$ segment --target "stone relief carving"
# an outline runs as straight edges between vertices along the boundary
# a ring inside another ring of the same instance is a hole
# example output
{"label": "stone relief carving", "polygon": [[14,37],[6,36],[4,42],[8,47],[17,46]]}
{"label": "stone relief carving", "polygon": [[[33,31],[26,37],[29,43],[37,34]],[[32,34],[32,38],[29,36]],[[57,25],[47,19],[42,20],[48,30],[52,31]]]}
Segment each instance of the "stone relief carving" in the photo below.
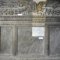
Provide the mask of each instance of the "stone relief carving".
{"label": "stone relief carving", "polygon": [[[53,13],[53,11],[58,9],[59,11],[60,4],[57,2],[55,2],[49,5],[51,5],[49,8],[49,9],[47,9],[49,11],[46,11],[46,7],[45,8],[46,2],[41,2],[37,3],[32,0],[0,0],[0,15],[5,15],[3,16],[10,15],[26,15],[30,14],[31,15],[32,13],[36,14],[35,13],[40,15],[41,14],[46,12],[49,13],[47,12],[52,13],[50,12],[50,7],[53,8],[52,11]],[[57,12],[59,12],[58,10]],[[44,8],[43,9],[43,7],[44,7]]]}
{"label": "stone relief carving", "polygon": [[20,1],[18,0],[13,1],[15,0],[7,0],[9,1],[5,0],[0,0],[0,8],[1,6],[0,10],[0,14],[3,15],[15,15],[19,13],[19,14],[23,13],[24,14],[32,11],[32,7],[30,6],[31,4],[31,2],[29,2],[26,0],[25,1],[21,0]]}

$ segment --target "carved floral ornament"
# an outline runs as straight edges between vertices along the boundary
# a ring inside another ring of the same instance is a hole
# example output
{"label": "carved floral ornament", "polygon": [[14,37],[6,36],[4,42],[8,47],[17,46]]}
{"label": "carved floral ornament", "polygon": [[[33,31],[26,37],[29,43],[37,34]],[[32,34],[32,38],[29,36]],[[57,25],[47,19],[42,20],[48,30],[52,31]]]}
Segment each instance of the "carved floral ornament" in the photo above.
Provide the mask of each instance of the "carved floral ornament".
{"label": "carved floral ornament", "polygon": [[[17,16],[20,15],[18,16],[27,15],[31,13],[32,12],[28,13],[27,11],[23,11],[23,13],[20,8],[11,8],[13,9],[9,8],[0,8],[0,16],[3,16],[14,15],[12,16],[17,15]],[[56,16],[60,16],[60,8],[56,9],[54,9],[50,7],[45,7],[41,9],[45,10],[38,13],[36,12],[33,13],[32,11],[33,15],[36,15],[39,16],[37,15],[42,16],[52,16],[52,15]],[[20,13],[20,11],[21,11],[21,12]]]}
{"label": "carved floral ornament", "polygon": [[[5,0],[1,0],[0,3],[0,15],[3,14],[4,15],[8,15],[12,14],[13,15],[18,13],[23,12],[23,13],[29,10],[33,10],[31,9],[32,3],[30,5],[30,1],[32,0],[15,0],[15,3],[14,0],[7,0],[9,1]],[[46,0],[33,0],[31,1],[35,1],[37,5],[36,4],[36,10],[40,10],[42,9],[38,9],[41,8],[43,3],[39,3],[37,2],[44,1]],[[38,3],[39,4],[37,4],[37,3]],[[14,8],[14,6],[15,6],[15,7]],[[33,6],[33,8],[34,8],[34,7]],[[4,9],[1,9],[2,8]],[[11,13],[12,12],[14,13]]]}
{"label": "carved floral ornament", "polygon": [[[32,5],[29,5],[29,9],[27,9],[27,7],[24,5],[23,6],[20,6],[21,7],[17,6],[17,7],[13,7],[12,9],[11,7],[6,7],[6,8],[4,7],[4,8],[0,8],[0,16],[8,16],[8,15],[12,15],[15,16],[16,15],[18,16],[19,15],[19,16],[26,15],[30,14],[32,12],[33,15],[46,16],[47,15],[47,16],[58,15],[60,16],[60,7],[54,9],[54,8],[51,7],[45,7],[44,5],[46,4],[47,0],[33,0],[34,2],[36,2],[36,6],[35,7],[37,8],[35,10],[33,10],[33,12],[28,10],[30,10],[30,8]],[[52,6],[56,6],[57,4]],[[27,1],[27,0],[26,0]],[[33,4],[34,5],[34,4]],[[35,11],[36,10],[36,11]]]}

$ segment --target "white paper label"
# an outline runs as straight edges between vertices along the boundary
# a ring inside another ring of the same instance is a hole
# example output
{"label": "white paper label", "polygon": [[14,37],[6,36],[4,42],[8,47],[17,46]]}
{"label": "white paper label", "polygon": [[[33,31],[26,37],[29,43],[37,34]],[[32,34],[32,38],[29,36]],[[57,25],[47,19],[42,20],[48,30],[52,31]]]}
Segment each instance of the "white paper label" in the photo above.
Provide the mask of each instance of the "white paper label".
{"label": "white paper label", "polygon": [[32,27],[32,36],[44,36],[45,34],[45,27]]}

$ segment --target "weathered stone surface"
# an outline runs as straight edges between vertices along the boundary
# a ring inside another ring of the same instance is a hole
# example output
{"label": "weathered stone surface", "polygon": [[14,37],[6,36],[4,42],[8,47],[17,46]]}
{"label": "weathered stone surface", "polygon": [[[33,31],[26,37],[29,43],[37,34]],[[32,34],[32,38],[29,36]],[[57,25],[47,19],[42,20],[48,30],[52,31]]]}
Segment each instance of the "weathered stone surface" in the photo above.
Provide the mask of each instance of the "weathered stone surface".
{"label": "weathered stone surface", "polygon": [[43,45],[44,41],[45,40],[39,40],[38,37],[33,37],[32,34],[32,27],[19,27],[18,30],[18,54],[44,54],[44,50],[43,46],[44,44]]}
{"label": "weathered stone surface", "polygon": [[50,32],[49,31],[50,35],[50,38],[49,36],[50,42],[50,50],[49,51],[51,55],[60,55],[60,27],[58,26],[50,26],[49,30]]}
{"label": "weathered stone surface", "polygon": [[1,53],[4,54],[8,54],[12,53],[12,28],[10,27],[1,27]]}

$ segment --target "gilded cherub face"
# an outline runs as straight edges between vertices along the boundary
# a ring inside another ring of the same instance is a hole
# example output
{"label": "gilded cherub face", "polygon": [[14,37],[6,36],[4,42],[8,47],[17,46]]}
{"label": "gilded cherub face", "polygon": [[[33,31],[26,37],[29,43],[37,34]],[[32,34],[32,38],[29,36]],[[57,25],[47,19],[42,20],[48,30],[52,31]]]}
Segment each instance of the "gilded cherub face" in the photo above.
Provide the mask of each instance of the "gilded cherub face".
{"label": "gilded cherub face", "polygon": [[40,2],[37,4],[36,5],[37,12],[40,11],[42,11],[42,7],[43,7],[45,3],[44,2]]}
{"label": "gilded cherub face", "polygon": [[36,11],[38,12],[43,10],[42,7],[44,7],[46,4],[47,0],[34,0],[32,1],[36,2]]}

